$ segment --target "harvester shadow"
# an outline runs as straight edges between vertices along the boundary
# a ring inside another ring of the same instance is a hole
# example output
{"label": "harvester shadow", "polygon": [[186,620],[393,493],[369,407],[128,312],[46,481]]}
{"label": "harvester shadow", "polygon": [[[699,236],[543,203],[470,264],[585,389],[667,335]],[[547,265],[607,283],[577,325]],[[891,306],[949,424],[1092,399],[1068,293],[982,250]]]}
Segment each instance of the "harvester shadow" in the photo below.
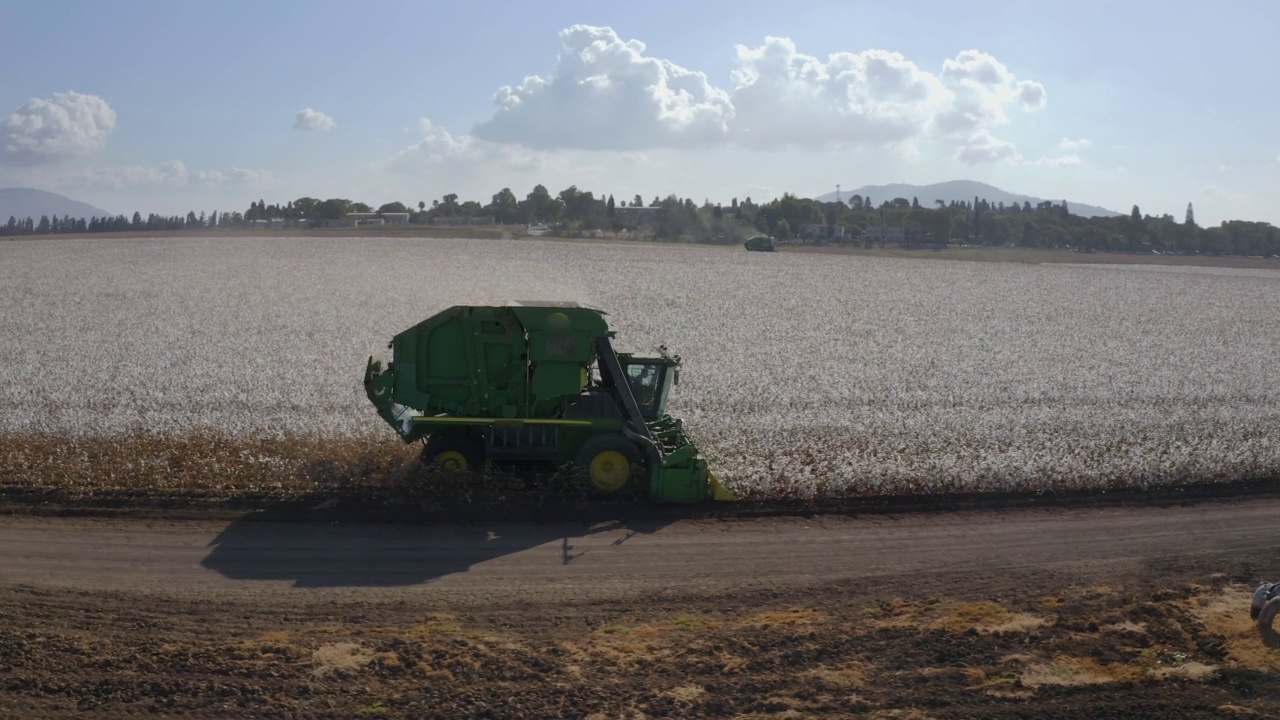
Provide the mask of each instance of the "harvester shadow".
{"label": "harvester shadow", "polygon": [[626,521],[544,523],[504,522],[447,525],[278,522],[244,518],[231,523],[210,544],[210,551],[200,565],[230,579],[250,581],[290,581],[296,587],[395,587],[430,583],[450,575],[473,572],[495,576],[518,575],[529,567],[551,565],[568,566],[588,555],[618,552],[618,547],[638,536],[655,532],[672,521],[650,519]]}

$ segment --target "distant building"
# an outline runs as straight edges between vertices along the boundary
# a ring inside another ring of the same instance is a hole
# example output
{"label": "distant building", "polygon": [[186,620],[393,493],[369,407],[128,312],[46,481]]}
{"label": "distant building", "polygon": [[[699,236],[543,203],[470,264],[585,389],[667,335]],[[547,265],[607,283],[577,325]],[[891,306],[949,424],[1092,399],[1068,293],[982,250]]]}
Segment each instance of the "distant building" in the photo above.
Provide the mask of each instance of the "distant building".
{"label": "distant building", "polygon": [[798,235],[801,239],[812,241],[823,241],[844,239],[846,227],[838,225],[831,228],[825,224],[806,224],[801,226]]}
{"label": "distant building", "polygon": [[390,225],[400,225],[408,223],[410,215],[409,213],[352,212],[347,214],[342,220],[340,226],[352,227]]}
{"label": "distant building", "polygon": [[434,226],[460,226],[491,225],[495,224],[495,218],[492,216],[468,216],[456,215],[454,216],[436,216],[431,219],[430,224]]}
{"label": "distant building", "polygon": [[905,239],[905,233],[904,228],[892,226],[875,226],[864,229],[863,236],[865,240],[883,243],[902,243]]}
{"label": "distant building", "polygon": [[615,207],[613,217],[614,221],[627,228],[651,227],[656,224],[657,215],[661,208],[657,207],[631,206],[625,207]]}

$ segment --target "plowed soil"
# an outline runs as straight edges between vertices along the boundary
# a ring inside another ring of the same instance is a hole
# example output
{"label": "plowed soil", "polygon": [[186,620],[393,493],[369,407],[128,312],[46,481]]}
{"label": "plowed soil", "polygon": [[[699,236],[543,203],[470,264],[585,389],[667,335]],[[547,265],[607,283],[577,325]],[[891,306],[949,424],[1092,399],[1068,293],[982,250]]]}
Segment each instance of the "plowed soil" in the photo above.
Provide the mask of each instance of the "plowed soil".
{"label": "plowed soil", "polygon": [[1247,610],[1253,584],[1280,574],[1274,531],[1280,500],[1255,499],[1158,508],[1008,510],[887,516],[541,524],[436,525],[19,517],[0,518],[0,705],[1,716],[645,718],[649,717],[1106,718],[1274,717],[1280,693],[1280,649],[1252,625]]}

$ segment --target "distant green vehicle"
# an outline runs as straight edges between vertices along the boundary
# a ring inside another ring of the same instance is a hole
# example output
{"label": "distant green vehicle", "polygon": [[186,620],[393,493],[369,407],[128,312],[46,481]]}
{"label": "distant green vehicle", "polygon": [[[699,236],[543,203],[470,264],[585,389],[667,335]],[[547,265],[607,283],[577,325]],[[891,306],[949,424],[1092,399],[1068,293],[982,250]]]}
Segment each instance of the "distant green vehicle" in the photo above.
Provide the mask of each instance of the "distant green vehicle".
{"label": "distant green vehicle", "polygon": [[646,494],[654,502],[679,503],[736,499],[718,482],[679,421],[666,414],[667,397],[678,378],[679,357],[661,347],[651,353],[616,353],[603,311],[572,303],[515,302],[494,306],[454,306],[396,335],[389,345],[392,354],[370,356],[363,384],[379,415],[407,442],[423,441],[422,463],[462,471],[479,469],[486,461],[515,465],[579,465],[596,492],[616,493],[635,483],[633,465],[647,470]]}
{"label": "distant green vehicle", "polygon": [[764,235],[759,235],[749,239],[743,244],[747,251],[757,251],[772,252],[776,251],[776,247],[772,238]]}

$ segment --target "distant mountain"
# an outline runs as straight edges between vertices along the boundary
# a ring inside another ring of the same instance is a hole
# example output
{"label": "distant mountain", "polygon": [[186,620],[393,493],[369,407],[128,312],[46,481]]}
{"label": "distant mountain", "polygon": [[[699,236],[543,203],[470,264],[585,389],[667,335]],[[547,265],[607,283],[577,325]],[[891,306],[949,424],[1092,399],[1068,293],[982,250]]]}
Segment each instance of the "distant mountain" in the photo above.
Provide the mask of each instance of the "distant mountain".
{"label": "distant mountain", "polygon": [[[865,198],[870,197],[876,206],[899,197],[908,199],[917,198],[921,206],[931,208],[936,207],[936,201],[941,200],[948,204],[953,201],[973,201],[975,197],[996,204],[1003,202],[1006,206],[1016,203],[1020,205],[1028,201],[1033,207],[1046,199],[1011,193],[981,182],[966,180],[959,180],[921,186],[900,184],[868,186],[850,190],[841,190],[839,194],[845,200],[856,194]],[[1107,209],[1067,200],[1068,209],[1071,214],[1087,217],[1101,216],[1106,217],[1117,216],[1123,214]],[[836,200],[836,193],[832,192],[815,198],[825,203]],[[1063,198],[1051,200],[1056,204],[1062,204]]]}
{"label": "distant mountain", "polygon": [[55,193],[29,188],[0,188],[0,224],[6,223],[11,216],[20,219],[30,217],[38,223],[42,216],[84,218],[114,216],[107,211],[66,197]]}

